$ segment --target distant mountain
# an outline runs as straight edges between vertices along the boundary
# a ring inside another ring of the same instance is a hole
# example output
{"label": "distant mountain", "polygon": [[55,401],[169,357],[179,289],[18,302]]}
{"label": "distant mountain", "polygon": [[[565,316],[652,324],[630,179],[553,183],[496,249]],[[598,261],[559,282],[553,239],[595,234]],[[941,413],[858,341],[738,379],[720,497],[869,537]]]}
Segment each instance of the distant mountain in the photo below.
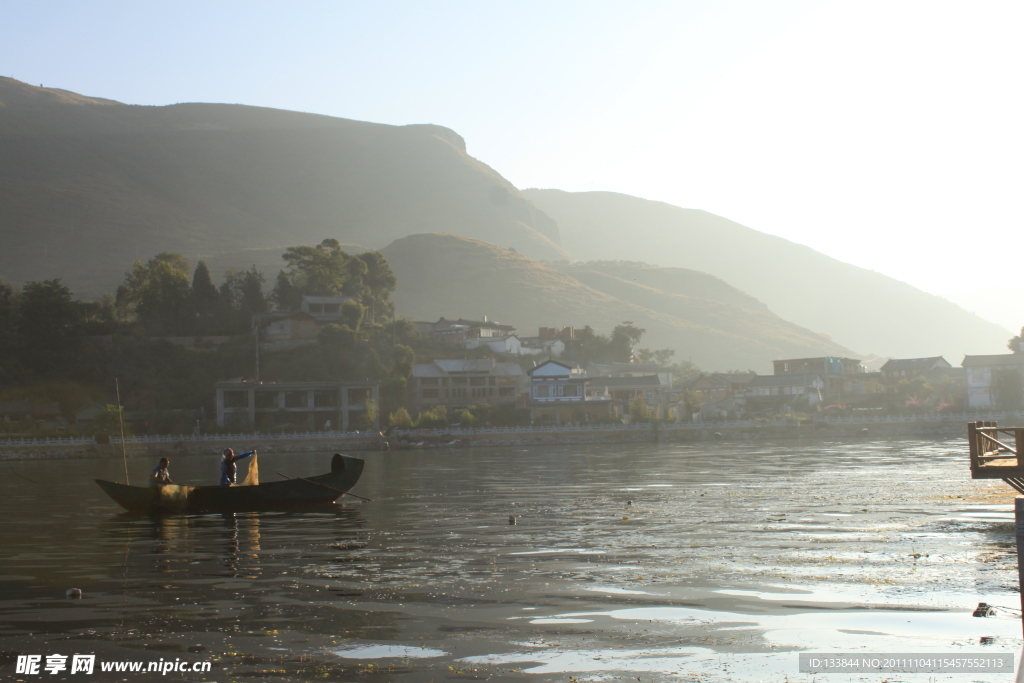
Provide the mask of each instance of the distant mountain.
{"label": "distant mountain", "polygon": [[651,348],[674,348],[679,360],[691,360],[704,369],[752,369],[770,373],[773,358],[852,354],[850,350],[776,316],[762,303],[711,275],[675,268],[660,268],[638,264],[604,263],[545,265],[514,251],[469,238],[443,234],[422,234],[401,238],[382,250],[399,279],[394,299],[398,313],[422,320],[435,320],[439,317],[481,319],[485,314],[491,319],[516,326],[522,336],[536,336],[538,326],[591,326],[604,335],[626,319],[648,331],[640,346]]}
{"label": "distant mountain", "polygon": [[[867,353],[893,357],[926,357],[942,354],[956,366],[964,354],[1005,353],[1006,330],[967,312],[948,301],[881,274],[846,264],[808,248],[755,230],[710,213],[608,192],[570,193],[557,190],[530,189],[521,193],[558,222],[563,247],[577,259],[626,259],[699,270],[718,277],[763,301],[774,313],[801,326],[828,334],[840,344]],[[919,258],[913,252],[905,258]]]}
{"label": "distant mountain", "polygon": [[147,258],[161,251],[177,251],[192,259],[241,250],[280,250],[289,245],[318,243],[327,236],[376,249],[406,234],[442,230],[487,240],[537,258],[565,259],[555,222],[534,207],[500,174],[467,154],[463,139],[451,130],[435,125],[390,126],[301,113],[228,104],[182,104],[160,107],[133,106],[0,78],[0,236],[0,278],[14,282],[61,277],[81,296],[112,289],[135,257]]}

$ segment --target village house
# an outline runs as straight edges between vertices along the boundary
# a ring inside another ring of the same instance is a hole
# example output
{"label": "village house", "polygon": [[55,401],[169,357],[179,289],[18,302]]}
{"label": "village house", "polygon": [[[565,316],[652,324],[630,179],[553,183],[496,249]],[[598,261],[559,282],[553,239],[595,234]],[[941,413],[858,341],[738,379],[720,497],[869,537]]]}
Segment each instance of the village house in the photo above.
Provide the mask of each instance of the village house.
{"label": "village house", "polygon": [[529,370],[528,374],[530,379],[529,402],[531,421],[551,421],[559,425],[565,420],[579,422],[588,421],[592,419],[607,419],[610,415],[611,397],[606,388],[588,388],[589,379],[585,370],[554,360],[548,360]]}
{"label": "village house", "polygon": [[348,431],[357,427],[377,431],[379,427],[379,415],[374,415],[372,420],[366,419],[367,400],[379,407],[379,384],[375,382],[263,382],[238,379],[220,382],[215,385],[216,391],[217,426],[263,429],[288,426],[309,430],[333,430]]}
{"label": "village house", "polygon": [[769,410],[778,410],[796,405],[816,406],[822,403],[824,390],[826,385],[825,381],[818,373],[808,373],[773,375],[758,375],[751,379],[744,393],[746,407],[752,413]]}
{"label": "village house", "polygon": [[[774,376],[817,376],[825,383],[821,393],[824,400],[836,403],[860,399],[869,394],[880,392],[880,376],[864,378],[865,370],[860,360],[855,359],[829,356],[825,357],[777,360],[773,361]],[[803,386],[810,386],[807,381],[803,381]]]}
{"label": "village house", "polygon": [[617,417],[628,417],[631,403],[637,398],[642,398],[654,417],[661,419],[667,418],[669,405],[669,388],[663,384],[658,374],[652,375],[624,376],[604,376],[590,377],[589,390],[596,395],[607,395],[611,398],[613,415]]}
{"label": "village house", "polygon": [[585,368],[589,377],[636,377],[657,374],[662,386],[669,390],[673,389],[673,376],[671,370],[652,363],[600,363],[588,362]]}
{"label": "village house", "polygon": [[442,317],[436,322],[415,322],[417,329],[420,333],[438,343],[456,346],[463,346],[467,340],[478,338],[507,337],[515,334],[515,328],[509,325],[505,325],[489,320],[486,315],[482,321],[473,321],[460,318],[456,320],[448,320]]}
{"label": "village house", "polygon": [[520,355],[522,346],[522,343],[516,335],[506,335],[508,336],[490,337],[472,337],[464,342],[465,349],[473,349],[483,347],[489,348],[493,352],[497,354]]}
{"label": "village house", "polygon": [[966,402],[967,408],[983,408],[1000,407],[1004,403],[1018,403],[1018,405],[1009,405],[1005,407],[1014,408],[1019,407],[1019,398],[1024,388],[1024,354],[985,355],[965,356],[963,361]]}
{"label": "village house", "polygon": [[688,385],[688,389],[693,391],[700,403],[699,417],[716,418],[735,417],[745,411],[745,397],[746,391],[756,374],[752,372],[727,372],[723,373],[702,373]]}
{"label": "village house", "polygon": [[744,395],[745,391],[756,374],[752,372],[730,372],[726,373],[702,373],[689,384],[688,388],[695,392],[704,404],[711,404],[726,399]]}
{"label": "village house", "polygon": [[341,318],[343,304],[348,301],[356,301],[356,298],[351,296],[319,296],[303,295],[301,302],[301,311],[318,320],[330,322],[336,321]]}
{"label": "village house", "polygon": [[886,393],[895,393],[899,382],[912,380],[918,377],[923,377],[929,380],[947,376],[953,366],[941,356],[925,358],[905,359],[890,359],[880,368],[882,384]]}
{"label": "village house", "polygon": [[438,405],[445,406],[449,411],[481,404],[518,406],[520,394],[525,391],[526,377],[517,362],[498,362],[493,359],[449,360],[441,359],[428,364],[415,364],[409,383],[409,402],[415,414],[425,412]]}
{"label": "village house", "polygon": [[68,425],[63,417],[59,403],[34,403],[27,401],[5,401],[0,403],[0,422],[25,424],[30,423],[45,427],[65,429]]}
{"label": "village house", "polygon": [[283,318],[273,320],[263,329],[262,340],[268,344],[273,345],[273,349],[285,348],[314,343],[317,339],[320,328],[316,318],[305,312],[300,311]]}
{"label": "village house", "polygon": [[81,433],[86,433],[95,430],[97,426],[96,421],[105,411],[105,406],[95,403],[89,403],[77,409],[74,414],[74,426],[76,430]]}
{"label": "village house", "polygon": [[529,356],[538,356],[545,355],[551,358],[559,358],[564,353],[566,346],[564,341],[558,338],[552,339],[546,339],[539,337],[525,337],[521,339],[520,355]]}

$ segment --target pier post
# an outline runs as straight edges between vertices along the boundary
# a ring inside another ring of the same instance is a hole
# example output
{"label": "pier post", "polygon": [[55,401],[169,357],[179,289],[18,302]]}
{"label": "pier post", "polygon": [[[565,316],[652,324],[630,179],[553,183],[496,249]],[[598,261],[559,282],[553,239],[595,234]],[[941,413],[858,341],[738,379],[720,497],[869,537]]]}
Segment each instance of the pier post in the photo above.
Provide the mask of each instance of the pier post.
{"label": "pier post", "polygon": [[[1018,573],[1019,589],[1024,586],[1024,498],[1018,497],[1015,500],[1015,530],[1018,565]],[[1022,619],[1022,629],[1024,629],[1024,592],[1021,595]]]}
{"label": "pier post", "polygon": [[[1019,590],[1024,587],[1024,498],[1017,497],[1015,500],[1015,530],[1018,564],[1018,574]],[[1015,678],[1015,683],[1024,683],[1024,648],[1023,646],[1017,667],[1017,674]],[[1024,628],[1024,593],[1021,594],[1022,617],[1022,628]]]}

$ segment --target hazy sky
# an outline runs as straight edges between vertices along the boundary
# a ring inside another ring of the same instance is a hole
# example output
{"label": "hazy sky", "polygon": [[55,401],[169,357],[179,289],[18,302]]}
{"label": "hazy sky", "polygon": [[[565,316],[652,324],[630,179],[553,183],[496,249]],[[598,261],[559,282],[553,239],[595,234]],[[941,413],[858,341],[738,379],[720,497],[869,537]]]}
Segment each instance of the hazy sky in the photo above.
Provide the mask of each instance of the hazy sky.
{"label": "hazy sky", "polygon": [[1024,2],[801,1],[501,2],[293,2],[68,2],[7,1],[0,33],[0,73],[28,82],[142,105],[197,101],[262,105],[393,124],[430,122],[448,126],[466,137],[469,151],[520,187],[616,191],[713,212],[949,297],[1011,328],[1024,324],[1024,280],[1014,266],[1024,251],[1021,201],[1024,155]]}

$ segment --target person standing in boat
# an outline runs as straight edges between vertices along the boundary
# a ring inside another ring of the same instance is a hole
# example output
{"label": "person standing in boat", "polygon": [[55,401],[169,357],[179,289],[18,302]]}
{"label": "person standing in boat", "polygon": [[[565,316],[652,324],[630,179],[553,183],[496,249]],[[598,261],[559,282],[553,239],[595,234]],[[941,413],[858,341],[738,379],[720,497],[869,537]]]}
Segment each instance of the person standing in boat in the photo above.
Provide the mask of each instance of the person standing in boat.
{"label": "person standing in boat", "polygon": [[168,470],[169,462],[168,458],[162,457],[156,466],[151,470],[150,483],[150,487],[157,487],[173,483],[170,478]]}
{"label": "person standing in boat", "polygon": [[255,450],[236,455],[231,448],[227,448],[222,452],[221,473],[220,486],[233,486],[236,482],[237,467],[235,463],[239,460],[252,456],[256,452]]}

